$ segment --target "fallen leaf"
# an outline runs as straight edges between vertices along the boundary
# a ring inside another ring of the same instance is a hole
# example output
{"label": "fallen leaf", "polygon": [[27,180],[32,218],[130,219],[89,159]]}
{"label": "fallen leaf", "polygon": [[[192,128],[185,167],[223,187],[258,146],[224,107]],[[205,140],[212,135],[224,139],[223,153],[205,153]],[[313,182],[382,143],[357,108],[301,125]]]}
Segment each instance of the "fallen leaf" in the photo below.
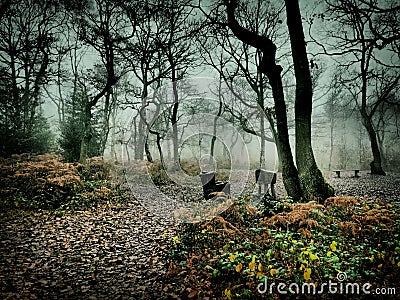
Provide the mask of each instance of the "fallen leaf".
{"label": "fallen leaf", "polygon": [[195,297],[197,295],[198,291],[194,290],[193,290],[189,293],[188,297],[191,298]]}
{"label": "fallen leaf", "polygon": [[261,272],[262,272],[263,268],[261,263],[259,263],[258,267],[258,271]]}
{"label": "fallen leaf", "polygon": [[330,248],[332,251],[336,251],[337,250],[336,245],[338,244],[334,241],[333,240],[330,246]]}
{"label": "fallen leaf", "polygon": [[249,264],[249,268],[253,273],[255,270],[255,262],[256,256],[254,256],[253,255],[252,260]]}
{"label": "fallen leaf", "polygon": [[236,267],[236,272],[238,272],[239,273],[242,269],[243,266],[242,263],[239,263]]}
{"label": "fallen leaf", "polygon": [[305,268],[304,273],[304,278],[305,280],[309,280],[310,278],[311,272],[311,268]]}

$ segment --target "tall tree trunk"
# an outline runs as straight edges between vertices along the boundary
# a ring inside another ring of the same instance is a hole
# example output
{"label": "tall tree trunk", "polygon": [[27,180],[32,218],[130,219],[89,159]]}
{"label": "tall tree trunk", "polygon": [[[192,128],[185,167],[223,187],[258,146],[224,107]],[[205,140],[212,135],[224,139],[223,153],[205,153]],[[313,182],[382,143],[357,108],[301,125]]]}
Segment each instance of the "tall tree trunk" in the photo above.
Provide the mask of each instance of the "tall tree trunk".
{"label": "tall tree trunk", "polygon": [[[264,116],[265,115],[261,114],[260,119],[260,126],[261,144],[260,151],[259,164],[261,169],[265,168],[265,121]],[[258,103],[260,108],[264,109],[264,91],[262,74],[259,74],[260,78],[260,86],[258,96]]]}
{"label": "tall tree trunk", "polygon": [[263,117],[261,117],[260,120],[260,126],[261,142],[260,153],[259,162],[260,168],[265,168],[266,161],[265,156],[265,142],[266,144],[265,135],[265,130],[264,125],[265,127],[265,121]]}
{"label": "tall tree trunk", "polygon": [[147,139],[145,142],[145,151],[147,160],[151,163],[153,163],[153,160],[149,146]]}
{"label": "tall tree trunk", "polygon": [[296,142],[296,161],[301,185],[304,195],[308,199],[317,199],[320,201],[334,195],[334,190],[325,180],[316,163],[311,143],[311,125],[312,103],[312,83],[307,56],[304,36],[298,0],[285,0],[287,17],[287,24],[289,31],[296,81],[295,118]]}
{"label": "tall tree trunk", "polygon": [[22,126],[21,118],[20,99],[17,81],[17,73],[16,68],[15,57],[13,53],[10,54],[11,76],[11,82],[12,88],[11,86],[12,94],[13,113],[14,114],[10,115],[10,120],[7,119],[7,122],[11,120],[11,124],[13,124],[13,130],[17,132],[17,130],[20,130]]}
{"label": "tall tree trunk", "polygon": [[380,150],[376,132],[374,128],[371,120],[367,115],[362,113],[363,123],[368,133],[368,134],[370,140],[372,153],[373,155],[373,160],[370,164],[371,170],[371,174],[383,175],[387,175],[386,174],[382,167],[381,152]]}
{"label": "tall tree trunk", "polygon": [[[116,106],[118,105],[115,105],[112,110],[111,118],[112,122],[111,135],[111,157],[115,158],[114,159],[114,162],[117,163],[118,161],[118,156],[116,150],[117,137],[116,136],[116,116],[117,110]],[[114,97],[116,97],[115,95]]]}
{"label": "tall tree trunk", "polygon": [[217,114],[214,118],[213,127],[213,135],[211,141],[210,155],[210,159],[209,163],[211,164],[213,160],[215,147],[215,143],[217,138],[216,133],[217,135],[217,121],[219,117],[220,117],[222,113],[223,105],[221,93],[222,78],[220,77],[218,89],[219,105]]}
{"label": "tall tree trunk", "polygon": [[[144,128],[145,124],[141,118],[140,117],[138,124],[135,146],[134,159],[137,160],[143,160],[144,156],[144,149],[145,145],[144,134],[145,129]],[[144,110],[145,110],[145,108],[141,108]]]}
{"label": "tall tree trunk", "polygon": [[161,165],[163,166],[165,165],[164,161],[164,157],[161,144],[161,136],[159,132],[153,131],[151,131],[149,132],[156,135],[156,143],[159,154]]}
{"label": "tall tree trunk", "polygon": [[258,35],[242,27],[235,18],[234,13],[238,1],[233,0],[226,3],[227,7],[228,26],[239,40],[254,47],[262,52],[263,56],[259,66],[259,71],[266,75],[272,88],[277,122],[277,138],[276,142],[279,156],[282,166],[283,181],[288,195],[299,201],[303,196],[299,180],[298,173],[293,161],[292,153],[289,141],[286,107],[283,90],[281,74],[282,70],[281,66],[276,64],[276,47],[270,39],[266,37]]}
{"label": "tall tree trunk", "polygon": [[146,111],[147,103],[146,104],[148,94],[147,87],[147,80],[144,76],[143,82],[144,82],[141,98],[141,106],[139,112],[139,119],[136,139],[135,140],[135,149],[134,158],[137,160],[143,160],[144,158],[144,154],[146,146],[146,137],[145,135],[146,131],[147,115]]}
{"label": "tall tree trunk", "polygon": [[90,103],[86,103],[84,110],[84,132],[83,137],[81,143],[80,152],[80,156],[79,160],[82,164],[86,163],[86,159],[88,158],[89,146],[90,142],[92,138],[92,133],[91,122],[92,116]]}
{"label": "tall tree trunk", "polygon": [[332,169],[332,165],[333,149],[334,146],[333,131],[334,128],[333,119],[331,119],[330,126],[330,145],[329,162],[328,169],[330,170]]}
{"label": "tall tree trunk", "polygon": [[174,168],[177,168],[179,165],[178,139],[178,127],[177,120],[178,116],[179,98],[177,86],[175,65],[173,61],[172,54],[169,55],[169,60],[171,67],[171,76],[173,91],[173,99],[174,103],[172,109],[171,122],[172,128],[173,152]]}
{"label": "tall tree trunk", "polygon": [[334,127],[335,123],[334,114],[334,105],[335,105],[334,101],[334,97],[336,97],[336,93],[335,96],[331,95],[329,99],[329,116],[330,136],[329,159],[328,170],[332,170],[332,160],[333,156],[334,138]]}
{"label": "tall tree trunk", "polygon": [[105,97],[105,101],[103,111],[102,130],[101,134],[100,147],[100,155],[103,156],[106,148],[109,132],[110,128],[109,123],[109,118],[110,114],[111,104],[110,98],[113,97],[113,92],[111,88],[106,94]]}
{"label": "tall tree trunk", "polygon": [[171,150],[171,148],[170,139],[165,140],[167,141],[167,157],[169,161],[172,157]]}
{"label": "tall tree trunk", "polygon": [[297,200],[303,199],[303,192],[300,183],[297,170],[294,164],[293,157],[290,145],[289,138],[287,120],[286,104],[285,103],[282,83],[280,74],[281,68],[277,75],[273,74],[267,75],[270,81],[270,84],[272,88],[275,107],[277,131],[277,137],[276,142],[278,155],[281,165],[284,185],[288,195]]}
{"label": "tall tree trunk", "polygon": [[[268,110],[265,114],[266,114],[273,136],[275,142],[275,144],[278,138],[278,134],[277,131],[275,127],[275,121],[273,117]],[[277,163],[279,164],[274,166],[274,168],[279,171],[277,172],[282,172],[281,162],[278,151],[278,147],[277,149],[278,159]]]}
{"label": "tall tree trunk", "polygon": [[362,163],[363,151],[362,152],[363,146],[362,140],[363,138],[363,131],[362,124],[360,124],[359,131],[359,146],[358,144],[359,148],[359,164],[360,168],[362,167]]}

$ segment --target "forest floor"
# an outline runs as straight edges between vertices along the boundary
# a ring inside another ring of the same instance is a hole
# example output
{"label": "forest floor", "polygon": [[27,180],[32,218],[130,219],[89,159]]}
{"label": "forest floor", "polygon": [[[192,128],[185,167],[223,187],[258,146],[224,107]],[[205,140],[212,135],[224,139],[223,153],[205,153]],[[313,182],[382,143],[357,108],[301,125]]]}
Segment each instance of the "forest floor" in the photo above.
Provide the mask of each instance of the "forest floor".
{"label": "forest floor", "polygon": [[[177,289],[171,288],[183,274],[171,272],[170,255],[169,251],[175,240],[177,225],[164,219],[151,214],[132,196],[126,187],[121,186],[119,193],[125,197],[123,202],[107,201],[99,202],[95,207],[58,213],[46,210],[1,209],[0,214],[0,299],[168,299],[177,298]],[[347,195],[359,197],[373,197],[382,198],[398,206],[400,199],[400,174],[390,174],[384,177],[374,176],[362,172],[360,178],[350,178],[350,174],[342,174],[342,178],[336,178],[327,172],[328,181],[335,187],[336,195]],[[185,297],[196,297],[194,290],[188,285]],[[282,178],[278,175],[277,192],[282,195]],[[185,282],[183,277],[180,282]],[[170,274],[174,274],[172,280]]]}
{"label": "forest floor", "polygon": [[[328,182],[334,187],[336,196],[353,196],[362,199],[370,198],[373,199],[381,199],[390,202],[400,201],[400,173],[392,173],[388,172],[387,176],[372,175],[367,171],[361,171],[358,178],[354,178],[354,172],[341,172],[341,177],[337,178],[336,174],[331,171],[325,171],[324,175]],[[277,193],[284,196],[285,192],[282,180],[281,173],[278,173],[277,186]]]}

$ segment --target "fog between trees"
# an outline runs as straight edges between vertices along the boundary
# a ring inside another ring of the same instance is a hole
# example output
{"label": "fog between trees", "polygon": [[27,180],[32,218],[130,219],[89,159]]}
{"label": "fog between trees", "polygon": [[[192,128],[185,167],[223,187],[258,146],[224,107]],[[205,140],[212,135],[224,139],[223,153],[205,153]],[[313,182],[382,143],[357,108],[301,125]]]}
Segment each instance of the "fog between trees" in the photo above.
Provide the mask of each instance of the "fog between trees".
{"label": "fog between trees", "polygon": [[[113,1],[103,0],[77,1],[17,0],[3,2],[0,23],[0,96],[1,154],[59,152],[67,160],[84,162],[87,157],[103,155],[120,162],[123,149],[133,151],[130,160],[170,159],[176,164],[181,159],[200,159],[203,154],[212,153],[220,161],[250,159],[252,167],[276,169],[275,156],[279,156],[279,169],[284,175],[285,186],[289,194],[298,198],[312,195],[323,198],[333,193],[324,183],[319,170],[348,169],[358,168],[378,174],[398,170],[400,149],[399,114],[399,7],[395,1],[344,0],[302,3],[298,11],[295,1],[199,1],[181,0],[159,1]],[[188,83],[196,76],[214,77],[213,86],[209,86],[210,95],[205,95]],[[207,123],[206,133],[195,132],[196,125]],[[210,114],[210,119],[198,117],[202,114]],[[218,136],[222,134],[226,138],[225,145]],[[216,124],[217,119],[225,120],[226,124]],[[275,140],[276,148],[270,145]]]}

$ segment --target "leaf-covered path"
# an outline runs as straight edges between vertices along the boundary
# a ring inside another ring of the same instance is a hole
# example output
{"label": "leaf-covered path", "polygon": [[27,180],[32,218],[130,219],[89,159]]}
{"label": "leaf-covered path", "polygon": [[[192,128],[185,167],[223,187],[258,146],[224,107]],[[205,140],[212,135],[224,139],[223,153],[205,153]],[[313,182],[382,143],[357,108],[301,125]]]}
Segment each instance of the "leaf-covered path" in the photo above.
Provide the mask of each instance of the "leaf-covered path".
{"label": "leaf-covered path", "polygon": [[46,213],[20,213],[9,217],[2,216],[0,223],[1,231],[0,254],[0,299],[46,299],[50,298],[81,299],[153,299],[159,297],[163,288],[161,280],[165,274],[165,249],[171,235],[167,232],[168,224],[164,221],[151,216],[136,202],[132,202],[122,209],[112,206],[107,206],[97,210],[80,212],[70,215],[57,216]]}

